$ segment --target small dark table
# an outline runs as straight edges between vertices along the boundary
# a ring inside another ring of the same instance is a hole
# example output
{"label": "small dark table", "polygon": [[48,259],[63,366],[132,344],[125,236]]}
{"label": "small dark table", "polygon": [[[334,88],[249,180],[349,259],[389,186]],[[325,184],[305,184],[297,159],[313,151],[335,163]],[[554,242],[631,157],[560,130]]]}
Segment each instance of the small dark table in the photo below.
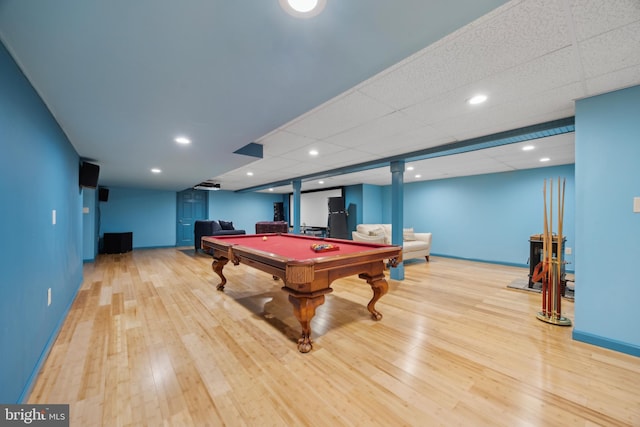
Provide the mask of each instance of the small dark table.
{"label": "small dark table", "polygon": [[289,227],[287,221],[259,221],[255,225],[256,234],[267,233],[288,233]]}

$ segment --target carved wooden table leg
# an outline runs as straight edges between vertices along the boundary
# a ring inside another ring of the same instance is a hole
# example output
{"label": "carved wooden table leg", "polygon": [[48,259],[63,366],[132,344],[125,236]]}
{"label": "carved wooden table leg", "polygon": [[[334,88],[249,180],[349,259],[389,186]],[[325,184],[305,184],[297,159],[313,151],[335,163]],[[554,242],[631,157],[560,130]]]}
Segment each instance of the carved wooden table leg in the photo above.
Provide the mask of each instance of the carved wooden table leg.
{"label": "carved wooden table leg", "polygon": [[224,287],[227,281],[226,277],[223,274],[223,267],[227,264],[228,260],[227,258],[220,258],[218,259],[214,258],[212,264],[212,268],[215,273],[221,278],[221,282],[216,286],[217,290],[222,291],[224,290]]}
{"label": "carved wooden table leg", "polygon": [[359,275],[359,277],[366,280],[371,287],[373,291],[373,297],[368,304],[367,307],[372,316],[373,320],[382,320],[382,314],[375,309],[375,305],[378,300],[384,295],[388,292],[388,283],[386,282],[384,274],[372,276],[364,273]]}
{"label": "carved wooden table leg", "polygon": [[301,336],[298,340],[298,348],[300,352],[305,353],[309,352],[312,348],[310,321],[314,317],[316,308],[324,303],[325,299],[324,295],[325,294],[313,297],[296,296],[289,294],[289,300],[293,306],[295,316],[300,323],[302,330]]}

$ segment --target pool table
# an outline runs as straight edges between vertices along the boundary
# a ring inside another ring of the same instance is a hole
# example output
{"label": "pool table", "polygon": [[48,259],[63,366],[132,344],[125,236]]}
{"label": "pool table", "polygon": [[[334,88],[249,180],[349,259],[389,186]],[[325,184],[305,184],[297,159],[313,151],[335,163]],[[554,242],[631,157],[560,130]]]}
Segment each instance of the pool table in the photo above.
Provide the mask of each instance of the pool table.
{"label": "pool table", "polygon": [[[213,257],[212,270],[222,279],[216,288],[222,292],[227,281],[223,273],[224,266],[230,261],[235,265],[242,263],[270,274],[274,277],[282,280],[284,285],[282,289],[289,294],[289,300],[293,307],[294,315],[300,323],[302,331],[298,344],[299,352],[306,353],[312,349],[311,330],[310,323],[317,307],[324,303],[325,294],[332,292],[331,283],[337,279],[357,274],[371,286],[374,295],[367,306],[374,320],[381,320],[382,314],[375,309],[375,304],[389,290],[384,273],[385,265],[383,260],[388,260],[393,267],[401,260],[402,248],[398,246],[356,242],[345,240],[286,234],[235,235],[210,237],[202,237],[202,248],[211,251]],[[332,245],[334,250],[323,252],[315,252],[311,246],[318,243]]]}

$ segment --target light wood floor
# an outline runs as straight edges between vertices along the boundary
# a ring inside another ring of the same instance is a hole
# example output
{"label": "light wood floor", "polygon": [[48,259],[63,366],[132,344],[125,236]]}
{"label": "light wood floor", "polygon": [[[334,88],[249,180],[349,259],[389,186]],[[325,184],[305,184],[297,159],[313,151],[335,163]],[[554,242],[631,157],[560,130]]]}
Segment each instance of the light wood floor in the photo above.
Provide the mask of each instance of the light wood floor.
{"label": "light wood floor", "polygon": [[[372,289],[357,277],[338,280],[312,322],[314,350],[301,355],[294,344],[301,330],[281,285],[269,275],[242,265],[224,267],[228,280],[224,293],[215,290],[218,279],[210,269],[210,257],[186,254],[176,249],[137,250],[128,254],[99,256],[94,264],[85,265],[84,283],[32,391],[29,403],[70,403],[71,426],[206,426],[452,426],[573,426],[640,426],[640,359],[571,340],[571,327],[552,326],[536,319],[541,295],[506,288],[513,279],[526,277],[529,270],[434,257],[430,261],[406,265],[404,282],[390,281],[390,291],[376,305],[385,318],[378,322],[371,320],[366,307]],[[573,303],[563,299],[563,314],[573,320]]]}

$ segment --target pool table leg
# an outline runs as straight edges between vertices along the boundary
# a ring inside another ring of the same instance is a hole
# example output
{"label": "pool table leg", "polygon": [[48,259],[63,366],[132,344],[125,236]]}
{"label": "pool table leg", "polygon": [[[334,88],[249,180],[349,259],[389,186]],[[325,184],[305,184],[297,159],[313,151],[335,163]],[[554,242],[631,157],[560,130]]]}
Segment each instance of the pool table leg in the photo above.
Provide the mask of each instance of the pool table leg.
{"label": "pool table leg", "polygon": [[388,292],[388,283],[386,282],[384,274],[372,275],[374,276],[365,273],[361,273],[359,277],[366,280],[371,287],[373,291],[373,297],[368,304],[367,308],[371,314],[374,320],[382,320],[382,314],[375,309],[375,305],[378,300],[384,295]]}
{"label": "pool table leg", "polygon": [[227,281],[226,277],[223,274],[223,267],[227,264],[228,260],[227,258],[220,258],[218,259],[214,258],[212,264],[212,268],[215,273],[221,278],[221,282],[216,286],[216,290],[223,291],[224,287]]}
{"label": "pool table leg", "polygon": [[310,321],[314,317],[316,308],[324,303],[325,299],[324,294],[322,295],[312,297],[296,296],[289,294],[289,300],[293,306],[295,316],[300,323],[302,330],[301,336],[298,340],[298,348],[300,352],[305,353],[309,352],[312,348]]}

